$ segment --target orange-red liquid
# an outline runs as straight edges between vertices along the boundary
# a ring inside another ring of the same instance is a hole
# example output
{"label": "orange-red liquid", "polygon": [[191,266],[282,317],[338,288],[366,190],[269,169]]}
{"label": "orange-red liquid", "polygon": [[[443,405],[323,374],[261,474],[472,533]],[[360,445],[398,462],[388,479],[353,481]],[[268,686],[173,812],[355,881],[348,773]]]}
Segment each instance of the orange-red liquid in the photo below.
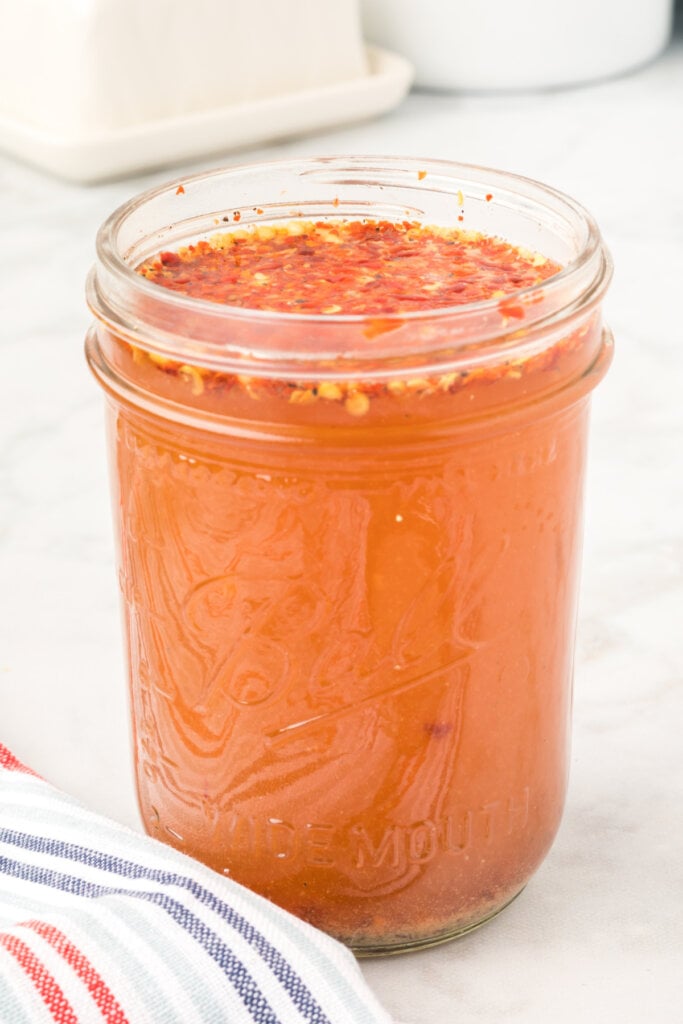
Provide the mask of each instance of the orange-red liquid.
{"label": "orange-red liquid", "polygon": [[546,854],[559,823],[565,790],[588,382],[575,372],[570,397],[557,386],[583,358],[572,344],[560,344],[553,356],[528,367],[521,400],[503,416],[501,410],[519,386],[518,376],[482,374],[452,390],[377,391],[359,416],[340,401],[291,402],[291,391],[266,387],[256,396],[233,381],[192,388],[190,379],[124,348],[118,356],[128,377],[190,411],[222,417],[220,431],[146,412],[120,401],[110,407],[121,540],[121,578],[126,610],[140,805],[146,829],[361,950],[404,948],[457,934],[492,915],[518,893]]}

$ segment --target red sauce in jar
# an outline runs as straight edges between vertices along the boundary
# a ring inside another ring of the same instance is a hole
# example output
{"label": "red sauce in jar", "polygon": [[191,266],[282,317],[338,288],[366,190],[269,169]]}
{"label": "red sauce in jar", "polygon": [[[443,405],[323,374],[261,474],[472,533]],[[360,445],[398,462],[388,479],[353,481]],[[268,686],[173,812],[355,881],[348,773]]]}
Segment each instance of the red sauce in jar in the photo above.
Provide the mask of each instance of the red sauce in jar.
{"label": "red sauce in jar", "polygon": [[[410,947],[450,937],[486,919],[517,894],[546,853],[559,823],[565,786],[582,468],[587,406],[549,397],[584,361],[585,327],[526,360],[504,360],[442,375],[354,381],[331,377],[312,382],[238,376],[149,354],[129,345],[120,356],[125,373],[142,387],[195,412],[265,425],[258,445],[243,429],[221,434],[124,407],[113,417],[122,526],[122,578],[126,600],[141,805],[147,829],[363,951]],[[496,238],[411,223],[325,221],[241,229],[148,259],[138,270],[154,284],[214,303],[315,316],[363,314],[368,349],[406,314],[497,298],[502,327],[524,321],[523,291],[560,271],[555,263]],[[518,397],[515,424],[501,427],[500,408]]]}

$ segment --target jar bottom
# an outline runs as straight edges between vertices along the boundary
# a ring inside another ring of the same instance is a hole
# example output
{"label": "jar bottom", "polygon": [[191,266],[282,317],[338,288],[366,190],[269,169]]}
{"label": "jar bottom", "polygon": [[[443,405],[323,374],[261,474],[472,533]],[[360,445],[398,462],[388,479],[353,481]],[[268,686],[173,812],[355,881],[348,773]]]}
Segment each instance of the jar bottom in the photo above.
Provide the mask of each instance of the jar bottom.
{"label": "jar bottom", "polygon": [[433,933],[419,937],[397,936],[392,940],[384,940],[375,944],[358,944],[340,939],[358,959],[385,957],[418,951],[450,942],[458,939],[480,928],[497,917],[519,897],[526,887],[526,882],[506,901],[478,919],[458,923],[443,932]]}

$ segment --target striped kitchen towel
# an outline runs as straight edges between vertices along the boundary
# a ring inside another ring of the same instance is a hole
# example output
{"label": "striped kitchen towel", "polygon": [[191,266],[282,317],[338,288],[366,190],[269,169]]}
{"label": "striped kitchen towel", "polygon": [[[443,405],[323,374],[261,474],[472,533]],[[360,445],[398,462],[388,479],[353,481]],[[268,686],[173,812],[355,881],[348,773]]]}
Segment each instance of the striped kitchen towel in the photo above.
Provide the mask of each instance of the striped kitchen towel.
{"label": "striped kitchen towel", "polygon": [[0,744],[0,1024],[229,1024],[390,1024],[390,1019],[366,986],[353,956],[340,944],[262,898],[173,849],[89,811],[29,771]]}

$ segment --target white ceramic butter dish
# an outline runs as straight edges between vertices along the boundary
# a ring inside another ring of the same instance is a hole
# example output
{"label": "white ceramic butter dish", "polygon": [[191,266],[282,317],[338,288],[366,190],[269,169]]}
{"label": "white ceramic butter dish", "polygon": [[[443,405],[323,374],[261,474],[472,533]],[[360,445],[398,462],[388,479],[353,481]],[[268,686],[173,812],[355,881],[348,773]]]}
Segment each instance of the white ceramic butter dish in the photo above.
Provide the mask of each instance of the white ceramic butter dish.
{"label": "white ceramic butter dish", "polygon": [[59,0],[0,0],[0,148],[57,174],[79,182],[91,182],[375,115],[399,102],[410,86],[413,71],[405,59],[364,47],[357,0],[192,0]]}

